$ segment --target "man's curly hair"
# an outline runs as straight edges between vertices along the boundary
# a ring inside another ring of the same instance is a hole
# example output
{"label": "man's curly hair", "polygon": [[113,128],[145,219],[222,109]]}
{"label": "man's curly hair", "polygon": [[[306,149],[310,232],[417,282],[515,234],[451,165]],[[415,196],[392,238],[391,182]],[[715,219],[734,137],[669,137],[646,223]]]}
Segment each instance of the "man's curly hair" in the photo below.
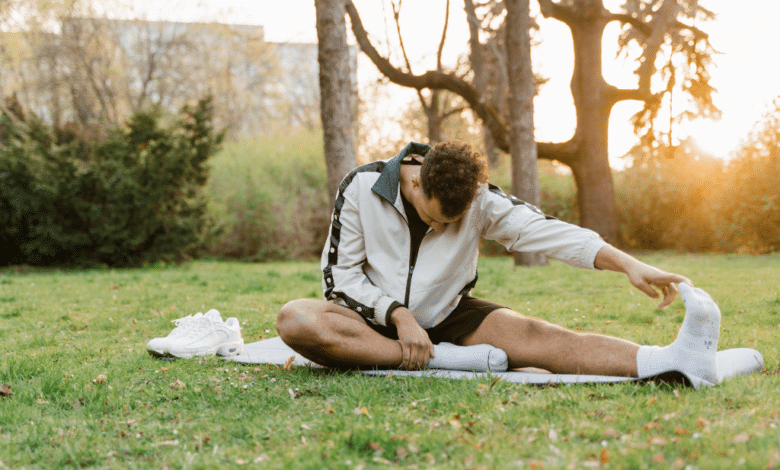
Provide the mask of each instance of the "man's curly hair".
{"label": "man's curly hair", "polygon": [[447,141],[436,144],[426,153],[420,173],[422,188],[427,198],[436,198],[440,203],[443,216],[450,218],[457,217],[465,212],[477,194],[480,186],[487,182],[489,174],[487,164],[484,157],[473,149],[469,144],[457,141]]}

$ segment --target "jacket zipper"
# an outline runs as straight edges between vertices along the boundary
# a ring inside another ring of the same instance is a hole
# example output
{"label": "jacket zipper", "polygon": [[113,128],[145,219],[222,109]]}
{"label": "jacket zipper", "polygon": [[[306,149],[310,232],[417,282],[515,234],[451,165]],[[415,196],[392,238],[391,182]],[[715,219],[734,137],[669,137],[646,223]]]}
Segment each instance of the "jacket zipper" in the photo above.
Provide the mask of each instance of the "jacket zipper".
{"label": "jacket zipper", "polygon": [[411,233],[411,229],[407,220],[407,226],[409,227],[410,239],[410,246],[409,269],[406,289],[404,306],[408,308],[409,307],[410,295],[411,286],[413,273],[416,266],[416,260],[420,250],[423,241],[428,232],[424,234],[420,241],[420,247],[418,245],[417,256],[413,257],[412,254],[412,245],[411,247],[412,240]]}

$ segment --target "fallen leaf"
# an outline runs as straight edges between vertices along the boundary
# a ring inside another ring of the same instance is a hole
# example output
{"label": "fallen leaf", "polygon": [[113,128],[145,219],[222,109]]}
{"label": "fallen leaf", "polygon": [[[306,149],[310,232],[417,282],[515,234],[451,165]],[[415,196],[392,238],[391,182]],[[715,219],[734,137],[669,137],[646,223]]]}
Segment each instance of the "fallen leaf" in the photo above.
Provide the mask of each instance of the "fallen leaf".
{"label": "fallen leaf", "polygon": [[608,464],[610,459],[609,458],[609,454],[606,448],[602,448],[600,456],[600,464],[602,467]]}
{"label": "fallen leaf", "polygon": [[369,445],[370,449],[374,450],[375,451],[382,451],[383,449],[380,443],[375,442],[371,442]]}
{"label": "fallen leaf", "polygon": [[543,463],[538,461],[530,461],[529,464],[530,468],[543,468]]}
{"label": "fallen leaf", "polygon": [[177,380],[169,384],[171,388],[175,388],[182,389],[186,387],[186,384],[180,380],[178,378]]}
{"label": "fallen leaf", "polygon": [[658,445],[665,445],[669,442],[666,438],[659,436],[652,436],[648,441],[649,444]]}
{"label": "fallen leaf", "polygon": [[679,435],[683,435],[688,434],[688,431],[678,426],[676,426],[675,429],[675,433]]}
{"label": "fallen leaf", "polygon": [[396,453],[397,457],[401,460],[405,459],[408,455],[408,454],[407,450],[403,447],[399,445],[396,449]]}
{"label": "fallen leaf", "polygon": [[664,458],[663,453],[657,453],[652,457],[652,461],[655,463],[660,464],[664,463]]}
{"label": "fallen leaf", "polygon": [[295,356],[291,356],[285,363],[283,367],[285,371],[289,371],[291,368],[295,359]]}
{"label": "fallen leaf", "polygon": [[5,384],[0,385],[0,397],[8,397],[12,396],[11,387],[11,385],[7,383],[3,383]]}
{"label": "fallen leaf", "polygon": [[166,371],[171,369],[168,367],[162,367],[161,366],[160,371]]}
{"label": "fallen leaf", "polygon": [[649,422],[644,428],[645,431],[649,431],[650,430],[655,429],[659,426],[654,422]]}
{"label": "fallen leaf", "polygon": [[697,425],[700,429],[701,428],[710,424],[710,422],[706,419],[702,417],[699,417],[698,420]]}
{"label": "fallen leaf", "polygon": [[743,432],[737,435],[730,441],[728,442],[736,444],[743,443],[747,442],[750,438],[748,434]]}
{"label": "fallen leaf", "polygon": [[658,398],[657,396],[653,396],[653,398],[647,403],[650,405],[651,405],[657,402]]}
{"label": "fallen leaf", "polygon": [[93,383],[102,384],[106,383],[107,377],[103,374],[99,374],[94,380],[93,378]]}
{"label": "fallen leaf", "polygon": [[616,439],[620,437],[620,435],[614,428],[610,427],[606,429],[605,430],[602,435],[603,438]]}
{"label": "fallen leaf", "polygon": [[303,423],[302,422],[301,427],[302,429],[309,430],[311,429],[307,424]]}

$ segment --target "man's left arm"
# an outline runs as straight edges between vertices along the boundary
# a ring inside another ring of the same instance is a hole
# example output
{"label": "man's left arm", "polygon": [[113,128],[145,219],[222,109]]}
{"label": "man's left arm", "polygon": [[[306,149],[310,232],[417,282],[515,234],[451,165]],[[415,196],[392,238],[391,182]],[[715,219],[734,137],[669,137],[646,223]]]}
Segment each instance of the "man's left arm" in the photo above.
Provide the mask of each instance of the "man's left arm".
{"label": "man's left arm", "polygon": [[610,245],[606,245],[597,253],[594,263],[595,268],[623,273],[627,275],[632,285],[650,297],[655,299],[663,297],[658,306],[659,309],[663,309],[673,302],[678,292],[675,284],[683,282],[693,286],[693,282],[683,276],[666,272],[642,262]]}

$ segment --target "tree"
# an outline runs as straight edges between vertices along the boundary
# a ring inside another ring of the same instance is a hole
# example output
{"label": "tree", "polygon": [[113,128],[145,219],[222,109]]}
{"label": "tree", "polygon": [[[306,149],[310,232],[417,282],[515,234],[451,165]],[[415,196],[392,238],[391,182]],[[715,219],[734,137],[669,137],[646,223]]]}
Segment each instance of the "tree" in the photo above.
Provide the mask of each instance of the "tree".
{"label": "tree", "polygon": [[[682,91],[691,98],[693,108],[684,117],[716,115],[718,110],[712,105],[708,71],[713,51],[706,34],[699,29],[681,22],[678,17],[706,20],[713,17],[712,13],[700,7],[695,0],[628,0],[623,13],[611,13],[604,8],[602,0],[577,0],[557,3],[550,0],[538,0],[543,16],[560,20],[571,29],[575,59],[571,88],[577,115],[577,127],[572,138],[563,143],[537,143],[538,157],[558,161],[570,167],[577,183],[581,225],[596,231],[611,243],[620,244],[613,183],[608,157],[608,128],[611,109],[617,103],[626,100],[637,100],[645,102],[645,108],[634,119],[636,131],[649,130],[664,100],[674,88],[677,67],[683,69]],[[418,75],[403,72],[376,51],[362,25],[357,10],[350,0],[346,0],[354,34],[361,49],[390,81],[403,86],[415,88],[446,89],[462,96],[488,129],[497,147],[505,152],[509,151],[509,129],[505,120],[483,96],[483,91],[462,77],[451,73],[431,71]],[[607,83],[602,74],[602,43],[605,27],[613,21],[620,21],[625,27],[621,45],[637,44],[643,52],[637,60],[640,64],[636,71],[640,85],[634,89],[619,89]],[[662,84],[657,91],[650,88],[654,77]],[[656,61],[665,61],[666,65],[660,68],[655,67]]]}
{"label": "tree", "polygon": [[279,115],[287,98],[277,87],[279,71],[270,45],[263,40],[261,27],[248,25],[229,25],[217,23],[190,23],[145,20],[141,11],[138,15],[126,0],[103,2],[100,6],[133,19],[122,20],[107,18],[91,0],[59,0],[51,2],[34,2],[34,7],[18,7],[14,17],[20,18],[17,33],[0,42],[0,73],[5,95],[16,91],[22,104],[58,128],[65,126],[91,131],[116,126],[133,113],[156,106],[172,113],[198,98],[214,95],[215,123],[232,135],[257,133],[269,129],[271,121]]}
{"label": "tree", "polygon": [[353,133],[354,119],[354,97],[350,68],[349,51],[347,43],[344,4],[342,0],[315,0],[318,43],[318,58],[320,74],[321,116],[324,138],[324,149],[328,179],[329,199],[334,200],[343,177],[356,166],[355,146]]}
{"label": "tree", "polygon": [[[531,65],[531,47],[530,32],[531,28],[530,7],[530,0],[506,0],[506,52],[508,68],[509,102],[509,145],[512,162],[512,193],[521,199],[536,206],[540,205],[540,192],[537,167],[537,148],[534,136],[533,101],[535,95],[534,76]],[[530,253],[515,253],[515,265],[534,266],[547,264],[545,255]]]}

